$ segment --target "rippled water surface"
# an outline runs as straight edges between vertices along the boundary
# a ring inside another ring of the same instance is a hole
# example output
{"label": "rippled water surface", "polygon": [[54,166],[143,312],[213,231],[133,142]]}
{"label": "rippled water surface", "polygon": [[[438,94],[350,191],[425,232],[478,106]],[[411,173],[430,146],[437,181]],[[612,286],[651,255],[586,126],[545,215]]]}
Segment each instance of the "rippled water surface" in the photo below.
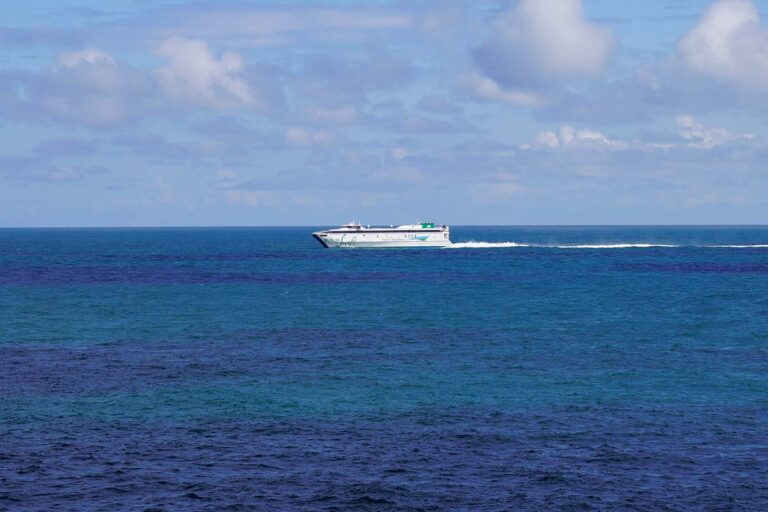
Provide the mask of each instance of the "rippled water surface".
{"label": "rippled water surface", "polygon": [[193,510],[719,510],[768,511],[768,227],[587,228],[455,227],[453,249],[325,250],[308,235],[314,228],[61,230],[0,230],[0,510]]}

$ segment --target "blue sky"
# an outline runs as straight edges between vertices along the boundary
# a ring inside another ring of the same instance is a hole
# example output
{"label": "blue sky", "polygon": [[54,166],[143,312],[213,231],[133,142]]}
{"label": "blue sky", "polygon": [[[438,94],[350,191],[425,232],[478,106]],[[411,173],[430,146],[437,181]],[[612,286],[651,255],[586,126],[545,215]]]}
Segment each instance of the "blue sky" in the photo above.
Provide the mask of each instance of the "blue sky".
{"label": "blue sky", "polygon": [[0,226],[332,225],[354,219],[367,223],[404,223],[423,218],[453,224],[699,224],[765,223],[768,218],[768,21],[768,2],[757,0],[653,0],[626,2],[611,0],[240,2],[34,0],[6,5],[0,23]]}

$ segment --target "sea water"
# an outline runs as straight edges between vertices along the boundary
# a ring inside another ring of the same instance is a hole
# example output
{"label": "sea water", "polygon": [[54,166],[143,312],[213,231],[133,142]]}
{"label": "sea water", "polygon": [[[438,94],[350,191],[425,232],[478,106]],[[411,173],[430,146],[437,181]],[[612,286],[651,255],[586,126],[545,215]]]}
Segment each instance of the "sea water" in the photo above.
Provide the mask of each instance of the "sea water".
{"label": "sea water", "polygon": [[768,510],[768,227],[453,227],[454,246],[446,249],[323,249],[305,228],[165,229],[0,229],[0,510],[621,510]]}

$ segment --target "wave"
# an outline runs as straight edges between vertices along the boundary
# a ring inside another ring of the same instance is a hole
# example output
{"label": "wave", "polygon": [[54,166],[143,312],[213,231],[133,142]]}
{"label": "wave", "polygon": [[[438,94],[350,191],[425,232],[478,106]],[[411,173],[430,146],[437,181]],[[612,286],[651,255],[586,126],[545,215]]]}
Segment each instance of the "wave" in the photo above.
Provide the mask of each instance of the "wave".
{"label": "wave", "polygon": [[648,248],[682,248],[686,247],[697,248],[732,248],[745,249],[768,248],[768,244],[721,245],[687,245],[667,244],[645,243],[627,243],[605,244],[567,244],[563,245],[557,244],[535,244],[512,242],[491,242],[471,241],[454,243],[446,247],[450,249],[474,248],[538,248],[561,249],[625,249]]}
{"label": "wave", "polygon": [[673,248],[682,247],[681,245],[665,244],[638,244],[627,243],[623,244],[596,244],[566,245],[547,246],[543,245],[539,247],[550,247],[562,249],[616,249],[639,248]]}

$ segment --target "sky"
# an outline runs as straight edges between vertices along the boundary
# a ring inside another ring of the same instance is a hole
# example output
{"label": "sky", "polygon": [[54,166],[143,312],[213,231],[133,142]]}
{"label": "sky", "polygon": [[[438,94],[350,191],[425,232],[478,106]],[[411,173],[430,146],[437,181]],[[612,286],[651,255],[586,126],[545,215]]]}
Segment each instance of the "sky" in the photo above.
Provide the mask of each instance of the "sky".
{"label": "sky", "polygon": [[349,221],[395,224],[429,220],[449,224],[766,224],[768,216],[768,0],[641,0],[295,1],[31,0],[4,4],[0,18],[0,227],[337,225]]}

